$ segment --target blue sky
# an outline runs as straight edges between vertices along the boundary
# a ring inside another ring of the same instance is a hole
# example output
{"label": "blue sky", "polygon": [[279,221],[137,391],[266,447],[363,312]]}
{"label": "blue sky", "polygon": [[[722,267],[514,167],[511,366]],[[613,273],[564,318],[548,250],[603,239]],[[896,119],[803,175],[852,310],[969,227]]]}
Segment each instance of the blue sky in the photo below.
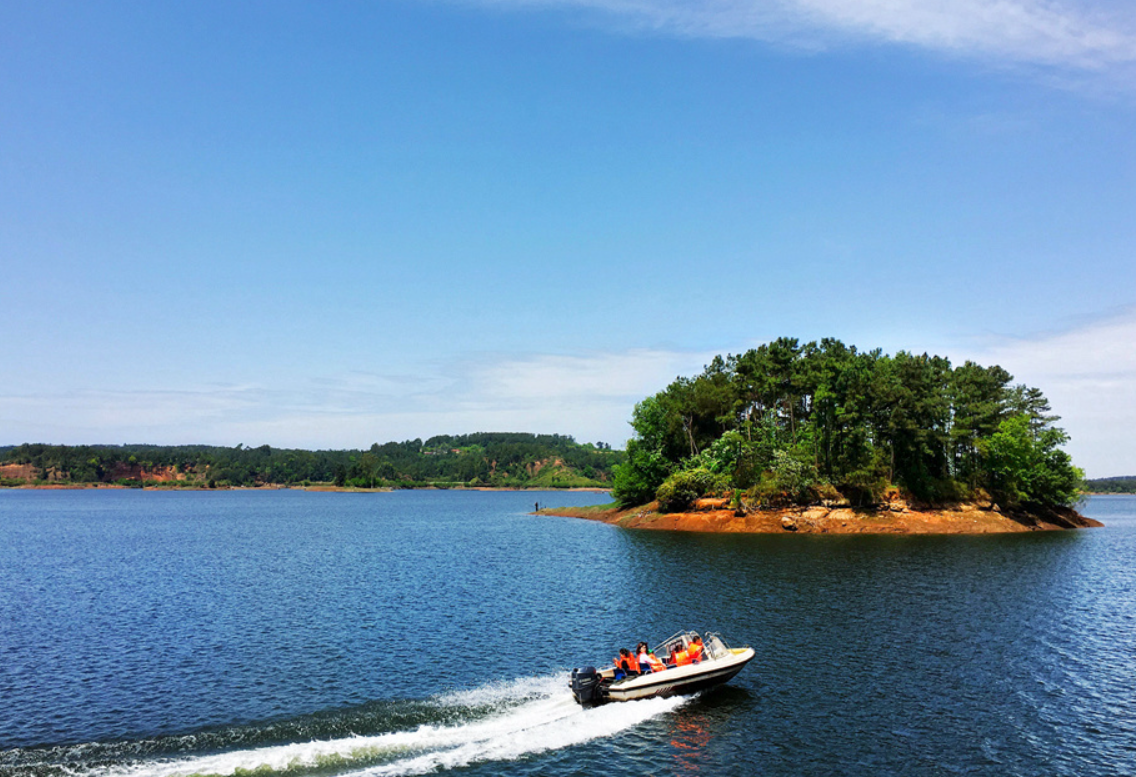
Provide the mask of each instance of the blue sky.
{"label": "blue sky", "polygon": [[1136,473],[1136,11],[1129,3],[1025,0],[703,0],[467,0],[463,2],[49,2],[0,5],[0,300],[5,320],[0,393],[0,443],[202,443],[344,448],[438,434],[494,430],[556,432],[621,445],[634,403],[721,353],[738,352],[782,335],[1001,363],[1021,381],[1045,390],[1073,440],[1067,448],[1092,477]]}

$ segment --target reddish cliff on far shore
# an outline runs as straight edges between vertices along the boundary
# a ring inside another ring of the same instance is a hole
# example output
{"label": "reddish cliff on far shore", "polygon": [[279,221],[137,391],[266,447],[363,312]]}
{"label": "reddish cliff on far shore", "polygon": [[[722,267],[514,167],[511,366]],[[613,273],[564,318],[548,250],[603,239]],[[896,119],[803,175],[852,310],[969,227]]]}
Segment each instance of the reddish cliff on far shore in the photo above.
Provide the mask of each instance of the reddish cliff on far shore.
{"label": "reddish cliff on far shore", "polygon": [[623,528],[721,533],[880,534],[984,534],[1099,527],[1103,525],[1068,508],[1049,508],[1031,512],[1022,510],[1004,511],[995,506],[964,503],[936,507],[916,506],[896,498],[883,507],[866,509],[818,506],[750,510],[741,515],[729,508],[725,499],[701,499],[688,513],[658,513],[655,504],[624,510],[612,507],[576,507],[541,509],[541,514],[583,518],[619,526]]}

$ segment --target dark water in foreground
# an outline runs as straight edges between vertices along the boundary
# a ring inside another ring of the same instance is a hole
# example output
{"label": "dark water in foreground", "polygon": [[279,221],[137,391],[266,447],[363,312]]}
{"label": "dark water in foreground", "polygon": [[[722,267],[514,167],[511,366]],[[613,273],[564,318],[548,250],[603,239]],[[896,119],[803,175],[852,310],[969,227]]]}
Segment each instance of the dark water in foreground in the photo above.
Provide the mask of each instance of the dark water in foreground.
{"label": "dark water in foreground", "polygon": [[[529,516],[532,505],[607,501],[590,494],[408,492],[370,495],[272,492],[0,491],[0,774],[148,775],[235,774],[402,775],[456,772],[465,775],[1124,775],[1136,774],[1136,497],[1094,497],[1081,511],[1106,523],[1105,529],[995,537],[711,536],[625,531],[581,520]],[[665,637],[683,627],[719,629],[734,644],[752,643],[758,658],[729,685],[691,698],[634,702],[581,712],[566,689],[568,667],[608,660],[618,646]]]}

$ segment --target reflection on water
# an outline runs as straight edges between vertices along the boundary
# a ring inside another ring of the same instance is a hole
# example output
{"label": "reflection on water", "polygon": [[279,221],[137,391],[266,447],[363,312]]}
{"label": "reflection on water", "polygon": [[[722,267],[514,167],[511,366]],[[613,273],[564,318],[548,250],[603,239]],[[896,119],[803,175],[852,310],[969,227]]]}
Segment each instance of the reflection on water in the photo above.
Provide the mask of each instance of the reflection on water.
{"label": "reflection on water", "polygon": [[713,736],[702,717],[697,712],[688,712],[687,714],[674,719],[671,728],[670,746],[675,750],[674,759],[674,772],[677,774],[701,772],[703,765],[710,766],[704,756]]}

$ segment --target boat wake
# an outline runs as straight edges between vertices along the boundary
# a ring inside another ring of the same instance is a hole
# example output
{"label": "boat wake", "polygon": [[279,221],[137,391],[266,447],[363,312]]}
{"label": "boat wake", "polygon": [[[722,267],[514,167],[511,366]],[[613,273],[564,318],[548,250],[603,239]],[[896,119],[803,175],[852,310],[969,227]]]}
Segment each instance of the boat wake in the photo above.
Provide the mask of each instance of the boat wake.
{"label": "boat wake", "polygon": [[[656,698],[586,710],[576,704],[567,688],[567,674],[521,679],[448,694],[417,703],[412,715],[381,715],[390,730],[378,731],[208,752],[196,747],[187,752],[160,755],[136,742],[133,756],[124,751],[89,760],[81,755],[82,747],[99,748],[99,744],[69,749],[70,764],[24,763],[25,773],[81,775],[85,777],[233,777],[254,773],[259,777],[312,774],[369,777],[419,775],[486,762],[509,761],[609,736],[681,706],[686,698]],[[34,750],[22,754],[34,760]],[[375,719],[377,729],[384,724]]]}

